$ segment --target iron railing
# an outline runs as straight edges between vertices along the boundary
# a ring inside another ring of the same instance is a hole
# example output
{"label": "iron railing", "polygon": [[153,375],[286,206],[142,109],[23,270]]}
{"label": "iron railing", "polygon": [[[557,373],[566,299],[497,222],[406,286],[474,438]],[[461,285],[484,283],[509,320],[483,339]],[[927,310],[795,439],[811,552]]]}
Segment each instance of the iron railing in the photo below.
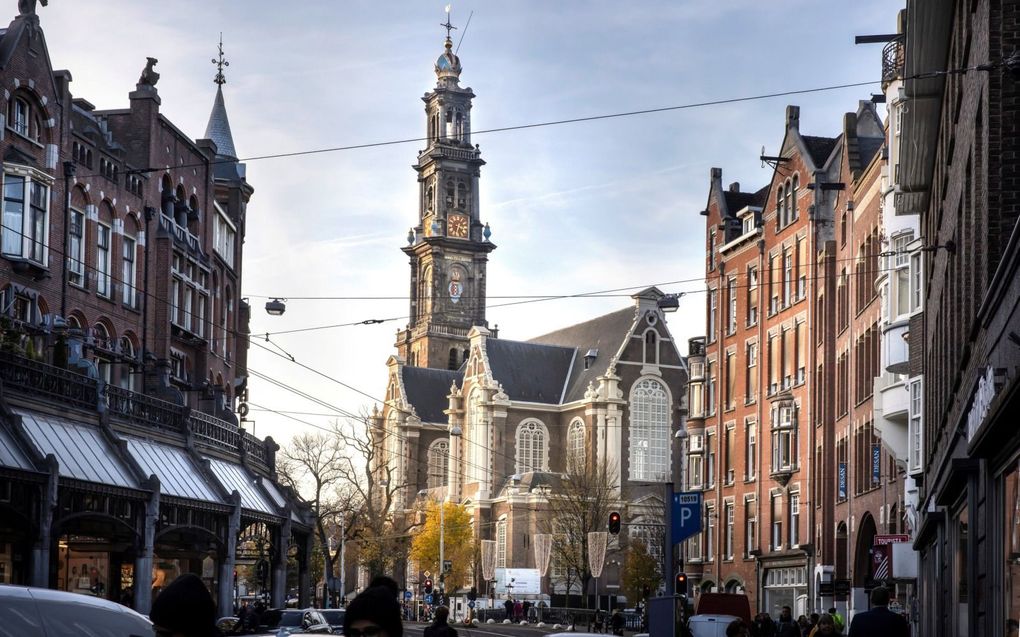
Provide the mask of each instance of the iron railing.
{"label": "iron railing", "polygon": [[108,385],[106,389],[108,408],[110,412],[132,423],[146,427],[151,427],[183,435],[185,426],[185,410],[182,406],[134,392],[116,386]]}
{"label": "iron railing", "polygon": [[0,355],[0,380],[4,387],[32,396],[56,401],[66,405],[95,410],[98,405],[98,380],[75,372],[51,366],[4,350]]}
{"label": "iron railing", "polygon": [[884,46],[882,56],[882,76],[883,82],[888,82],[902,76],[904,69],[904,60],[905,48],[902,36],[890,41]]}

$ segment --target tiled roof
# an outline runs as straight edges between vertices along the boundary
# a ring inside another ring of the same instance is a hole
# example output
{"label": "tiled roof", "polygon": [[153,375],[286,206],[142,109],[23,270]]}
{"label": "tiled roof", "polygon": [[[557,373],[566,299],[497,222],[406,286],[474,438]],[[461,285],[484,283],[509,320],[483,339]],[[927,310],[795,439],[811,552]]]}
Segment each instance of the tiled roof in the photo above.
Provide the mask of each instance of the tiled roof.
{"label": "tiled roof", "polygon": [[222,89],[219,85],[205,133],[205,138],[210,139],[216,143],[218,156],[236,159],[237,157],[225,106]]}
{"label": "tiled roof", "polygon": [[487,339],[486,347],[493,378],[500,383],[508,396],[513,400],[553,404],[559,404],[575,352],[573,348],[499,339]]}
{"label": "tiled roof", "polygon": [[[636,310],[632,306],[602,316],[531,339],[529,342],[573,348],[577,353],[569,376],[563,402],[570,402],[582,399],[589,382],[605,373],[611,357],[615,355],[632,328]],[[588,370],[584,369],[584,356],[591,349],[599,350],[597,357]]]}
{"label": "tiled roof", "polygon": [[800,136],[807,147],[813,161],[816,167],[823,167],[840,138],[819,137],[812,136]]}
{"label": "tiled roof", "polygon": [[422,422],[435,423],[447,423],[447,417],[443,412],[449,407],[448,396],[452,384],[462,385],[463,379],[463,372],[405,366],[401,370],[403,383],[407,401],[414,407],[415,411]]}

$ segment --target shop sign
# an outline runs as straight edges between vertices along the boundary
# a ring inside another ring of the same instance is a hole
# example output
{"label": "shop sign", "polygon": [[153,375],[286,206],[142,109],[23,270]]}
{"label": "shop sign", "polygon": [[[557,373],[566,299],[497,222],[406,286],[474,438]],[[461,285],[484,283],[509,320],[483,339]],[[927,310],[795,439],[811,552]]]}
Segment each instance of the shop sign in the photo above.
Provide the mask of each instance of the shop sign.
{"label": "shop sign", "polygon": [[987,367],[983,376],[979,379],[977,387],[974,393],[967,417],[967,440],[971,441],[986,418],[991,405],[1003,382],[1006,370],[991,367]]}
{"label": "shop sign", "polygon": [[881,447],[879,443],[872,443],[872,483],[876,484],[880,483],[881,471]]}
{"label": "shop sign", "polygon": [[910,539],[909,535],[905,534],[879,534],[874,537],[873,546],[881,546],[889,544],[904,542],[908,542]]}
{"label": "shop sign", "polygon": [[840,462],[838,465],[838,498],[842,500],[847,498],[847,462]]}

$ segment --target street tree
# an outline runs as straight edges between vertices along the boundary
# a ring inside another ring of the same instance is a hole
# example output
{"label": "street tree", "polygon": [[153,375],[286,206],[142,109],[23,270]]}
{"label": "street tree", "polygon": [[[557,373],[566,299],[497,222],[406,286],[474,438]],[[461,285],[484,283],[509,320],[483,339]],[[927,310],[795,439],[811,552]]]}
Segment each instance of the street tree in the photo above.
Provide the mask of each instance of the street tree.
{"label": "street tree", "polygon": [[646,597],[646,591],[650,594],[654,594],[659,588],[662,583],[662,579],[658,562],[649,553],[643,542],[637,541],[632,541],[625,554],[621,585],[628,600],[640,600]]}
{"label": "street tree", "polygon": [[[445,590],[449,591],[461,588],[469,583],[474,566],[475,542],[471,520],[471,515],[465,506],[447,502],[443,505],[442,533],[444,540],[444,559],[451,562],[451,571],[445,575]],[[411,547],[411,556],[421,570],[429,570],[437,574],[442,573],[439,547],[440,529],[440,503],[430,502],[426,507],[424,523],[414,536]],[[436,575],[434,579],[438,581],[440,576]]]}
{"label": "street tree", "polygon": [[[582,593],[588,591],[592,576],[589,560],[588,532],[606,531],[609,513],[620,504],[616,484],[617,470],[615,465],[607,462],[567,462],[567,472],[563,475],[558,488],[553,489],[548,497],[550,509],[554,514],[544,524],[544,531],[554,535],[551,558],[552,562],[563,576],[569,593],[573,581],[579,582]],[[587,607],[587,595],[583,595],[584,606]]]}

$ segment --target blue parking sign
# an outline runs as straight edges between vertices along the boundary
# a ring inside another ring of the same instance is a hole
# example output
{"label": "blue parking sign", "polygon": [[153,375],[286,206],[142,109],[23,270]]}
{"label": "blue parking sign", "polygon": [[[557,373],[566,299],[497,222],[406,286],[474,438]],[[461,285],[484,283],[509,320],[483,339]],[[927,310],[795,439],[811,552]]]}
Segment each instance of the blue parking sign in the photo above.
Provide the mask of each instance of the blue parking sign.
{"label": "blue parking sign", "polygon": [[674,543],[679,543],[701,532],[702,528],[702,503],[703,493],[699,492],[686,492],[674,493],[671,512],[672,539]]}

